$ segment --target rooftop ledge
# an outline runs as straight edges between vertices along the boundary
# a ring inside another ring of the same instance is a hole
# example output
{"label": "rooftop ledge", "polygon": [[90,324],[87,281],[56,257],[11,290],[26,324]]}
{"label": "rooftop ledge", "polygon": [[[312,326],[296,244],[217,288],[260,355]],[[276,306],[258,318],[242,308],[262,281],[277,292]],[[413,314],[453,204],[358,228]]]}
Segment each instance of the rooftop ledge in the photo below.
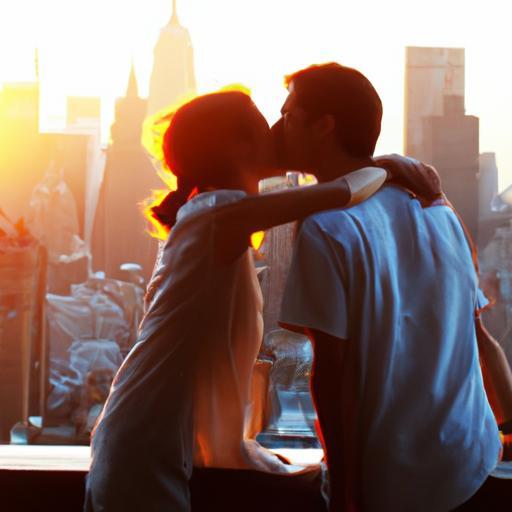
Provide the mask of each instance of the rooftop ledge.
{"label": "rooftop ledge", "polygon": [[[0,470],[39,470],[46,471],[50,470],[69,471],[88,471],[90,463],[90,446],[19,445],[0,445]],[[274,452],[284,456],[295,465],[301,465],[305,466],[319,463],[324,453],[321,449],[284,449],[273,449]],[[509,473],[512,479],[512,466]]]}

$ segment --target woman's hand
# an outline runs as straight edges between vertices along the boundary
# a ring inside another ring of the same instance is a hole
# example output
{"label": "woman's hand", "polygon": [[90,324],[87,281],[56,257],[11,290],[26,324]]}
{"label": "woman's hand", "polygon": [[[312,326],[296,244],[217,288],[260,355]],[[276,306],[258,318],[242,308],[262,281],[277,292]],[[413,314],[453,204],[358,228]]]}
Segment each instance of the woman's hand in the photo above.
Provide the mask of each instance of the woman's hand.
{"label": "woman's hand", "polygon": [[420,198],[430,202],[443,197],[443,193],[441,185],[441,180],[436,170],[433,166],[423,163],[413,158],[401,156],[397,154],[392,154],[374,158],[374,164],[387,170],[389,174],[389,181],[402,186],[408,189]]}

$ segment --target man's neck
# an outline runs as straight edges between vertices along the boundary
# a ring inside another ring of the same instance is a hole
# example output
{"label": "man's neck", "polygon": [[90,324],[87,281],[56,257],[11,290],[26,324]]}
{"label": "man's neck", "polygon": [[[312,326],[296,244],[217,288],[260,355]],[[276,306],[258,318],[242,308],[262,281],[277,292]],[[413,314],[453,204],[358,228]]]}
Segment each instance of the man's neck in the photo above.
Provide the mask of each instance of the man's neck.
{"label": "man's neck", "polygon": [[369,157],[349,157],[345,155],[333,155],[329,158],[327,158],[322,161],[314,173],[317,177],[319,182],[324,182],[333,180],[363,167],[374,166],[373,158]]}

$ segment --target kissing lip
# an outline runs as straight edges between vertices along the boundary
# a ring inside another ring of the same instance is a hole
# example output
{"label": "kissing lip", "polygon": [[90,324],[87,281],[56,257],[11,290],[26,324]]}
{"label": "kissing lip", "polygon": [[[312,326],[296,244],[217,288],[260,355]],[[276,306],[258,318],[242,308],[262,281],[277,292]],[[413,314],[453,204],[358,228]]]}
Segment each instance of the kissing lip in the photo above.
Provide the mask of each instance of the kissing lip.
{"label": "kissing lip", "polygon": [[274,162],[273,162],[275,170],[288,170],[291,168],[287,161],[288,160],[287,156],[286,146],[284,138],[284,119],[280,118],[275,124],[273,124],[270,130],[274,157]]}

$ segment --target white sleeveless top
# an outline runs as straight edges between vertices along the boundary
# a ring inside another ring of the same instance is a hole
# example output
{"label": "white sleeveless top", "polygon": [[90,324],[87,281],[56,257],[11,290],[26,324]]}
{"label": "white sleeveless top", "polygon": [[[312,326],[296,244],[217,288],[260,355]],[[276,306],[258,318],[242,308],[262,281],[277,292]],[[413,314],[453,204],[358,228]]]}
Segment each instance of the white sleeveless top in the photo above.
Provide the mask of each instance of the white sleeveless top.
{"label": "white sleeveless top", "polygon": [[149,288],[155,290],[140,328],[139,338],[118,372],[93,437],[92,447],[93,459],[88,481],[88,498],[94,505],[94,509],[153,510],[150,503],[164,503],[171,510],[189,510],[188,482],[193,466],[258,469],[275,472],[288,472],[288,468],[275,456],[253,441],[243,439],[245,417],[253,368],[262,338],[262,298],[250,250],[246,251],[232,262],[223,264],[216,263],[214,249],[216,226],[215,207],[244,198],[245,192],[222,190],[198,195],[179,210],[177,221],[159,257]]}

